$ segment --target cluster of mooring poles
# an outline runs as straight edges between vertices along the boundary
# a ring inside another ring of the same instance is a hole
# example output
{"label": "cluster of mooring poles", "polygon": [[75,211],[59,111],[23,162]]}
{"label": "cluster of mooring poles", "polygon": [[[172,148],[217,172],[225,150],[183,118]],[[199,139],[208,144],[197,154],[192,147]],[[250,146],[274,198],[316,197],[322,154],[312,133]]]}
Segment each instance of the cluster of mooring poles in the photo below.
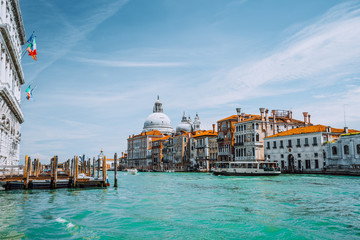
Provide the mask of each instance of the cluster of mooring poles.
{"label": "cluster of mooring poles", "polygon": [[[50,164],[46,165],[40,163],[39,159],[34,158],[33,162],[30,156],[25,156],[25,166],[15,166],[7,167],[5,172],[5,167],[3,168],[2,175],[0,175],[0,189],[3,190],[26,189],[46,189],[69,188],[90,188],[94,187],[105,188],[110,185],[107,176],[107,172],[106,155],[96,160],[94,156],[91,165],[91,159],[85,160],[85,155],[82,157],[76,156],[72,159],[60,164],[58,162],[58,155],[51,158]],[[117,187],[117,152],[114,155],[114,187]],[[17,167],[17,174],[14,174],[14,168]],[[19,169],[23,169],[22,173],[20,173]],[[101,178],[100,175],[100,171],[102,171]],[[12,174],[5,174],[8,172]]]}

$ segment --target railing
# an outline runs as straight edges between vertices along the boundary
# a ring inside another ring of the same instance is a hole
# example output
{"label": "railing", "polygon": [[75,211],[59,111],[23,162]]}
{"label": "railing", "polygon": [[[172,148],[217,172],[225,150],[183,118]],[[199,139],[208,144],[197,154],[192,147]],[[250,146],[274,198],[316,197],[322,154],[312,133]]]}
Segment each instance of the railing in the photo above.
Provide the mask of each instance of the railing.
{"label": "railing", "polygon": [[300,145],[296,145],[297,148],[300,148],[302,146]]}

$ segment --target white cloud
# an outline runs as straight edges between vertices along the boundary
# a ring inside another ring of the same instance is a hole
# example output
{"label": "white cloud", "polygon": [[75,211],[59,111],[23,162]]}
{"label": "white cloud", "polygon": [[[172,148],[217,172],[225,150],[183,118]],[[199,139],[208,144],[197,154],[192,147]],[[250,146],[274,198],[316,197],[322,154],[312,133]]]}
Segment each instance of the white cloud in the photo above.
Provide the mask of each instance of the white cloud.
{"label": "white cloud", "polygon": [[[360,63],[360,35],[358,29],[360,29],[360,4],[356,3],[346,3],[334,7],[312,24],[310,24],[291,36],[283,42],[271,53],[264,57],[250,63],[233,68],[225,75],[214,78],[211,82],[211,87],[205,88],[203,92],[204,96],[209,91],[214,92],[214,86],[217,89],[215,94],[217,99],[217,104],[223,104],[239,100],[263,97],[263,94],[270,96],[277,96],[284,93],[284,85],[287,86],[288,91],[293,91],[291,84],[299,84],[303,89],[309,89],[323,85],[330,85],[335,83],[354,74],[360,73],[360,68],[358,67]],[[208,103],[212,104],[214,102],[209,99]],[[272,91],[267,91],[269,87],[272,87]],[[214,95],[210,95],[209,98],[214,98]]]}

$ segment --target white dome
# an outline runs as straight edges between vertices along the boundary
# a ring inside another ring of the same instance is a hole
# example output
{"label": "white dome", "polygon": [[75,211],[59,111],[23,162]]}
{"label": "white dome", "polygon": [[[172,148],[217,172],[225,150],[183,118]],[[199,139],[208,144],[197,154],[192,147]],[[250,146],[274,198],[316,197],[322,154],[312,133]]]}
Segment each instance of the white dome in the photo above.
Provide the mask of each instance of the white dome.
{"label": "white dome", "polygon": [[171,125],[171,122],[168,116],[165,114],[161,112],[156,112],[151,114],[150,114],[145,121],[143,131],[145,132],[155,130],[157,130],[163,133],[173,133],[174,131]]}
{"label": "white dome", "polygon": [[147,131],[157,130],[164,134],[169,134],[174,133],[174,131],[171,125],[171,122],[168,116],[165,113],[164,115],[162,105],[158,95],[158,99],[155,102],[153,109],[153,113],[149,115],[145,121],[144,125],[143,132],[149,132]]}
{"label": "white dome", "polygon": [[177,132],[184,131],[188,132],[192,132],[192,127],[190,123],[186,122],[180,122],[177,127],[176,130]]}

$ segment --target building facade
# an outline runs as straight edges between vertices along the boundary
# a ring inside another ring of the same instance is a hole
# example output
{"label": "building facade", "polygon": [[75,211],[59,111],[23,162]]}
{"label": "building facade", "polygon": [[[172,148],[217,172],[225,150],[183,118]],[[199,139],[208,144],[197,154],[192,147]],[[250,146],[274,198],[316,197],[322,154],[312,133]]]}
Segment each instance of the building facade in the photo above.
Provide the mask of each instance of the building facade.
{"label": "building facade", "polygon": [[210,154],[210,146],[211,142],[210,139],[212,139],[218,135],[215,131],[215,125],[213,130],[203,131],[196,131],[194,132],[192,137],[194,141],[194,145],[195,150],[194,152],[195,166],[197,170],[202,171],[210,171],[214,159],[211,159]]}
{"label": "building facade", "polygon": [[[320,173],[324,171],[326,154],[324,145],[329,142],[335,141],[339,136],[349,130],[346,129],[341,129],[333,128],[322,125],[313,125],[315,126],[310,126],[293,129],[270,136],[265,139],[265,151],[266,159],[273,161],[279,161],[282,171],[287,172],[312,173]],[[350,132],[354,132],[356,130],[350,130]]]}
{"label": "building facade", "polygon": [[233,161],[235,160],[234,155],[234,150],[235,128],[235,123],[237,123],[237,119],[238,119],[237,115],[233,115],[226,118],[217,121],[218,135],[218,161]]}
{"label": "building facade", "polygon": [[128,143],[127,154],[127,163],[128,167],[132,168],[136,168],[140,170],[152,170],[152,164],[153,160],[152,155],[152,144],[154,140],[165,136],[159,131],[155,130],[153,131],[144,132],[140,134],[131,136],[127,139]]}
{"label": "building facade", "polygon": [[23,113],[20,107],[21,97],[21,85],[25,84],[21,61],[21,46],[26,43],[25,32],[18,0],[1,0],[0,3],[0,85],[0,166],[13,165],[19,165],[20,153],[21,125],[24,121]]}
{"label": "building facade", "polygon": [[325,149],[326,157],[325,159],[327,171],[334,171],[332,170],[338,171],[344,169],[356,169],[360,172],[360,133],[350,133],[341,135],[337,141],[328,143],[325,145]]}
{"label": "building facade", "polygon": [[268,109],[260,108],[260,115],[256,115],[241,113],[241,109],[237,108],[238,123],[235,124],[235,161],[264,161],[266,158],[264,154],[264,139],[269,136],[283,132],[292,129],[312,125],[310,122],[310,115],[303,113],[304,117],[304,121],[297,120],[292,118],[292,111],[286,110],[272,110],[271,116]]}

